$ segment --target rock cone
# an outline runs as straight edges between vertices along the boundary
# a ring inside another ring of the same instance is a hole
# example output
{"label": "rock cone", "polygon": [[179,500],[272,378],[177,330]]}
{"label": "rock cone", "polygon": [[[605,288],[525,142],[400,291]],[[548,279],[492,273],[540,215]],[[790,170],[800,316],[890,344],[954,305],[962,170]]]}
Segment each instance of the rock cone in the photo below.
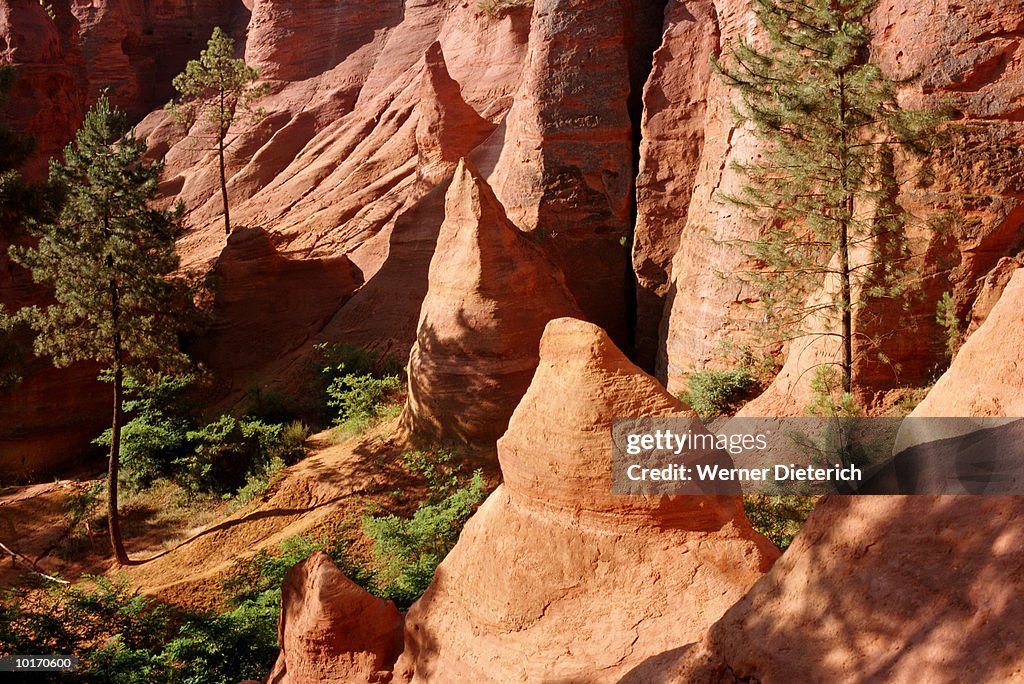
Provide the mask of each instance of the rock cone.
{"label": "rock cone", "polygon": [[429,440],[450,439],[474,443],[493,443],[504,433],[510,416],[526,391],[538,362],[538,345],[545,326],[552,319],[576,313],[575,305],[556,269],[533,242],[510,223],[492,191],[468,162],[461,162],[445,199],[445,213],[429,275],[429,288],[422,306],[416,339],[409,360],[409,395],[403,423],[416,437]]}
{"label": "rock cone", "polygon": [[466,526],[456,547],[438,569],[433,584],[407,615],[406,650],[395,669],[396,680],[424,682],[615,681],[647,657],[693,641],[771,565],[778,552],[750,528],[737,497],[615,497],[611,495],[610,452],[611,421],[614,416],[683,414],[685,407],[629,362],[598,327],[571,318],[550,321],[542,339],[538,371],[497,447],[506,483],[493,493]]}

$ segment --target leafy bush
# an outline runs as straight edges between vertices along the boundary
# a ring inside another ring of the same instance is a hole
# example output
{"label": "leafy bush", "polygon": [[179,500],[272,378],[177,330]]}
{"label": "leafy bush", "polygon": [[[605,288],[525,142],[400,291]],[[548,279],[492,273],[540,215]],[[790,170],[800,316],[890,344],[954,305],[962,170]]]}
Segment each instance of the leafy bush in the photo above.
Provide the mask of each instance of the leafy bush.
{"label": "leafy bush", "polygon": [[425,481],[430,492],[429,500],[433,502],[446,497],[458,486],[461,475],[461,469],[455,462],[455,453],[447,448],[406,451],[402,456],[403,463],[409,471],[422,477]]}
{"label": "leafy bush", "polygon": [[295,443],[294,430],[289,431],[291,442],[284,440],[285,426],[267,424],[256,420],[240,419],[225,415],[200,429],[187,432],[187,439],[192,448],[188,453],[175,461],[178,481],[191,496],[202,492],[226,494],[245,486],[248,476],[259,477],[292,461],[302,453],[303,445]]}
{"label": "leafy bush", "polygon": [[436,568],[455,544],[465,522],[485,496],[483,476],[480,471],[476,471],[466,486],[457,489],[438,503],[422,503],[410,520],[393,515],[365,518],[363,524],[364,533],[375,540],[375,586],[377,595],[392,600],[401,607],[408,607],[425,591],[432,579]]}
{"label": "leafy bush", "polygon": [[387,398],[402,387],[402,367],[394,356],[348,344],[335,345],[319,345],[317,349],[320,355],[319,371],[324,384],[324,401],[328,413],[335,424],[351,431],[358,432],[364,430],[381,417],[384,412]]}
{"label": "leafy bush", "polygon": [[[196,381],[193,375],[165,375],[148,384],[130,376],[125,379],[126,398],[123,411],[132,418],[123,426],[121,438],[121,465],[124,481],[131,489],[140,490],[150,487],[157,478],[170,475],[174,462],[189,451],[187,435],[193,419],[191,407],[183,401],[184,392]],[[109,449],[111,433],[109,428],[93,441],[96,444]]]}
{"label": "leafy bush", "polygon": [[744,496],[744,508],[747,516],[753,527],[776,545],[782,552],[787,549],[815,506],[819,497],[792,495],[781,496],[759,495]]}
{"label": "leafy bush", "polygon": [[399,376],[388,376],[381,378],[365,375],[347,374],[333,380],[327,391],[329,396],[328,405],[337,411],[336,424],[358,431],[366,428],[380,415],[384,407],[384,402],[388,395],[400,388],[401,382]]}
{"label": "leafy bush", "polygon": [[688,379],[688,390],[679,395],[680,399],[689,404],[700,417],[717,417],[733,413],[757,385],[756,379],[746,367],[741,367],[727,371],[703,370],[691,374]]}

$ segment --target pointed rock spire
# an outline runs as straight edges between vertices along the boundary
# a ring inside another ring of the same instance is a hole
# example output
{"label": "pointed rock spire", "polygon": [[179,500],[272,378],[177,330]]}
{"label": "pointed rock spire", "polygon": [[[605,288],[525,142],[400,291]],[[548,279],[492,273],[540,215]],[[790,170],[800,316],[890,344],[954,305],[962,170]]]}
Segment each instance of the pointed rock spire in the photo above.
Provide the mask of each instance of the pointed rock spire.
{"label": "pointed rock spire", "polygon": [[451,439],[490,445],[503,433],[514,408],[526,390],[538,362],[538,344],[545,325],[551,319],[576,313],[576,307],[557,270],[533,243],[509,222],[493,193],[469,162],[461,161],[445,199],[445,217],[430,267],[428,291],[421,310],[416,340],[409,361],[409,396],[402,423],[420,439]]}
{"label": "pointed rock spire", "polygon": [[460,86],[449,74],[440,43],[435,41],[427,50],[424,56],[424,68],[420,86],[416,135],[421,175],[436,181],[451,172],[451,166],[488,136],[497,127],[480,116],[462,97]]}

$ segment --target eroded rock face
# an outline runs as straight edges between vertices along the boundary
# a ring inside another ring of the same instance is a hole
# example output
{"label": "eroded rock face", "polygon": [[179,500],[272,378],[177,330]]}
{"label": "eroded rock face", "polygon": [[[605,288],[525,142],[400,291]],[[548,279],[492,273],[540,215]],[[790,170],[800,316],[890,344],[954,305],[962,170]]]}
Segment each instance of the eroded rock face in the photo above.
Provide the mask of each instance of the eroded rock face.
{"label": "eroded rock face", "polygon": [[625,242],[629,236],[632,165],[631,125],[626,105],[630,84],[623,12],[618,0],[538,0],[534,7],[528,55],[520,89],[506,121],[505,144],[493,173],[487,177],[514,224],[524,231],[537,233],[564,273],[568,285],[585,316],[609,331],[613,338],[624,344],[626,333],[625,299],[627,270]]}
{"label": "eroded rock face", "polygon": [[714,2],[710,0],[687,1],[671,0],[666,8],[662,44],[654,54],[653,67],[643,93],[644,106],[636,192],[637,213],[632,259],[637,281],[636,359],[642,367],[653,369],[666,299],[670,285],[672,259],[679,246],[679,237],[684,228],[704,145],[708,86],[712,78],[709,55],[717,53],[719,46],[718,20]]}
{"label": "eroded rock face", "polygon": [[959,350],[949,369],[942,375],[919,406],[912,412],[911,416],[996,416],[1015,417],[1024,415],[1024,288],[1024,268],[1017,268],[996,303],[988,313],[980,327],[970,335]]}
{"label": "eroded rock face", "polygon": [[538,363],[538,345],[547,321],[578,312],[560,274],[534,242],[511,224],[490,188],[469,163],[461,162],[446,195],[445,216],[430,269],[429,282],[408,367],[409,393],[402,424],[417,438],[430,441],[451,440],[492,445],[506,430],[510,416],[526,391]]}
{"label": "eroded rock face", "polygon": [[828,498],[821,502],[784,556],[754,587],[711,628],[701,643],[659,661],[659,682],[790,682],[796,672],[801,680],[821,682],[883,681],[901,683],[932,681],[1006,682],[1019,680],[1024,661],[1020,647],[1024,633],[1019,617],[1024,580],[1024,501],[1019,497],[984,497],[869,496]]}
{"label": "eroded rock face", "polygon": [[92,101],[105,89],[112,103],[137,118],[168,101],[175,94],[170,81],[185,68],[186,61],[198,57],[217,25],[242,40],[249,12],[242,0],[162,0],[155,2],[140,0],[64,0],[81,24],[81,42],[89,77],[89,96]]}
{"label": "eroded rock face", "polygon": [[35,154],[23,170],[30,179],[38,180],[45,177],[48,159],[59,153],[81,123],[85,110],[85,76],[78,44],[77,25],[69,14],[55,9],[56,23],[37,0],[4,0],[0,5],[0,64],[13,66],[16,70],[16,79],[2,116],[5,123],[17,132],[33,136],[36,144]]}
{"label": "eroded rock face", "polygon": [[211,328],[196,343],[191,351],[194,358],[207,366],[218,377],[217,394],[242,398],[266,379],[261,372],[272,362],[284,358],[305,344],[310,336],[324,325],[361,284],[360,273],[346,257],[304,259],[301,255],[279,254],[270,235],[256,228],[240,228],[234,230],[211,272],[215,284]]}
{"label": "eroded rock face", "polygon": [[259,68],[264,79],[301,80],[317,76],[335,67],[353,52],[373,41],[375,31],[396,25],[402,18],[403,2],[399,0],[380,0],[373,2],[354,0],[317,0],[313,2],[289,0],[255,0],[245,53],[247,62]]}
{"label": "eroded rock face", "polygon": [[346,684],[387,681],[386,674],[401,650],[402,618],[392,602],[375,598],[346,577],[326,554],[318,552],[288,571],[282,589],[282,607],[278,638],[282,648],[279,658],[267,680],[268,684]]}
{"label": "eroded rock face", "polygon": [[[859,314],[855,324],[866,336],[877,337],[877,348],[857,361],[854,380],[871,391],[925,380],[943,357],[943,334],[935,322],[935,304],[945,289],[951,290],[961,319],[968,313],[974,286],[1004,255],[1016,253],[1024,244],[1024,215],[1019,188],[1024,168],[1015,152],[1024,136],[1019,117],[1022,68],[1013,56],[1022,35],[1020,0],[1007,4],[979,2],[946,7],[892,1],[879,3],[870,20],[876,36],[872,55],[892,79],[921,75],[905,86],[900,98],[908,107],[938,106],[948,97],[962,114],[953,149],[938,163],[936,183],[925,190],[906,189],[902,200],[920,217],[955,209],[967,219],[950,233],[931,236],[920,231],[909,235],[915,251],[923,255],[914,268],[923,275],[924,292],[908,294],[898,302],[883,300]],[[753,237],[759,228],[744,221],[738,210],[722,202],[721,195],[737,189],[739,181],[729,163],[751,158],[757,151],[756,140],[732,125],[726,107],[731,94],[713,79],[709,86],[704,149],[687,218],[673,263],[668,322],[659,352],[658,372],[673,390],[683,386],[685,374],[716,362],[721,339],[735,336],[734,329],[752,323],[739,307],[753,295],[735,283],[735,279],[715,277],[714,269],[727,274],[743,267],[741,255],[721,243]],[[743,2],[715,0],[723,42],[738,35],[754,35],[753,18]]]}
{"label": "eroded rock face", "polygon": [[575,319],[558,319],[549,323],[541,340],[539,369],[497,447],[505,481],[468,522],[456,547],[439,567],[433,584],[407,615],[406,648],[394,671],[397,682],[614,681],[648,657],[694,640],[770,566],[778,552],[750,528],[737,497],[616,497],[611,494],[610,429],[613,416],[682,414],[685,407],[624,357],[601,329]]}

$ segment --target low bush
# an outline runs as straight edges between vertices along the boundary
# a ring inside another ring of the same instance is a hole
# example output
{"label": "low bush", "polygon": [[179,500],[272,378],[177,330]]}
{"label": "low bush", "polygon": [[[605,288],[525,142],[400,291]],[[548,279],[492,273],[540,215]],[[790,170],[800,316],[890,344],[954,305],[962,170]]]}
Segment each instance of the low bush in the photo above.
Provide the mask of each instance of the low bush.
{"label": "low bush", "polygon": [[753,527],[776,545],[782,552],[787,549],[807,519],[820,497],[816,496],[787,495],[783,496],[760,495],[748,495],[744,497],[744,511]]}
{"label": "low bush", "polygon": [[485,488],[481,471],[476,471],[469,482],[436,503],[425,502],[420,505],[412,518],[407,519],[392,515],[365,518],[363,524],[364,533],[375,541],[374,554],[374,584],[377,595],[392,600],[400,607],[408,607],[424,592],[432,580],[437,567],[457,541],[463,525],[485,496]]}
{"label": "low bush", "polygon": [[695,372],[688,377],[688,390],[679,395],[680,399],[691,406],[699,416],[706,418],[732,414],[757,386],[757,380],[745,366],[726,371],[704,370]]}
{"label": "low bush", "polygon": [[385,413],[389,397],[397,392],[402,387],[402,366],[394,356],[374,350],[370,350],[347,344],[335,345],[319,345],[317,349],[320,355],[318,366],[323,385],[324,407],[334,424],[348,431],[361,432],[375,423]]}
{"label": "low bush", "polygon": [[[188,433],[193,421],[192,409],[183,399],[184,393],[196,381],[193,375],[164,375],[147,384],[128,375],[125,381],[126,399],[123,406],[125,414],[131,417],[122,428],[120,453],[123,478],[129,488],[137,491],[150,487],[156,479],[170,475],[176,461],[189,452]],[[109,428],[94,440],[94,444],[109,448],[111,433]]]}

